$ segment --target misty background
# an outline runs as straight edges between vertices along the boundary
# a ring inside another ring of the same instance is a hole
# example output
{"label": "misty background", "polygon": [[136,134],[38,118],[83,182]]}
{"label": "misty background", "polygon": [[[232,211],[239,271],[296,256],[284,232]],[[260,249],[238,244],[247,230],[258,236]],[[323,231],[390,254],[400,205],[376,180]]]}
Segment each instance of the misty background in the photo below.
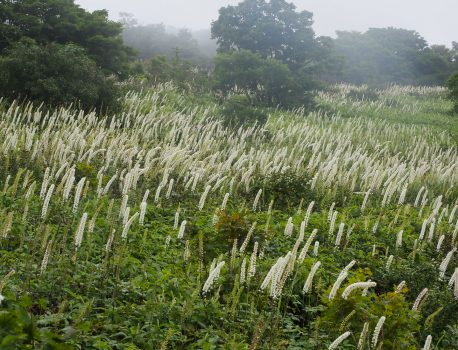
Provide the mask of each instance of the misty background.
{"label": "misty background", "polygon": [[[395,27],[416,30],[431,44],[438,44],[451,46],[452,41],[458,41],[458,26],[456,18],[458,11],[458,0],[439,0],[433,1],[421,0],[294,0],[298,10],[307,10],[314,14],[314,23],[313,28],[317,35],[331,36],[335,37],[335,30],[358,31],[364,31],[373,27]],[[110,18],[118,20],[121,12],[131,13],[142,25],[160,23],[177,28],[187,28],[193,31],[209,29],[212,21],[218,19],[218,10],[224,6],[238,4],[239,0],[94,0],[77,0],[76,3],[89,10],[108,9]]]}

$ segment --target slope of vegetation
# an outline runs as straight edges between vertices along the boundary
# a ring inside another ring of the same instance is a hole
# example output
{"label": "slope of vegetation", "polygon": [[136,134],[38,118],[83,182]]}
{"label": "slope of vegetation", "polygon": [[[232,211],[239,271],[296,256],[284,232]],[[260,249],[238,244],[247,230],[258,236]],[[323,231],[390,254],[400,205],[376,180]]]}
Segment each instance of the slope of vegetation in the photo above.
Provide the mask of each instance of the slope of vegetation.
{"label": "slope of vegetation", "polygon": [[123,100],[123,114],[103,117],[82,111],[61,108],[49,112],[31,104],[0,104],[0,295],[0,349],[10,349],[394,349],[458,349],[458,185],[457,121],[444,113],[451,107],[440,88],[390,88],[382,91],[338,85],[330,92],[318,93],[319,111],[306,115],[302,109],[288,111],[271,110],[264,126],[226,127],[218,116],[222,109],[208,101],[197,104],[168,83],[143,92],[129,92]]}

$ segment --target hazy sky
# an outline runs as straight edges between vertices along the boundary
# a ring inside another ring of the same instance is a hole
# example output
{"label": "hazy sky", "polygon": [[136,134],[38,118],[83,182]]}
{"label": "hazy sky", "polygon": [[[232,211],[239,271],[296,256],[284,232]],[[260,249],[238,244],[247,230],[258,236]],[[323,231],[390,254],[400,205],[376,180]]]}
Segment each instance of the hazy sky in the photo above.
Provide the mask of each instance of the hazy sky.
{"label": "hazy sky", "polygon": [[[354,30],[363,31],[371,27],[384,27],[391,26],[416,30],[432,44],[443,44],[450,45],[452,41],[458,41],[458,0],[296,0],[292,0],[300,10],[305,9],[314,13],[314,28],[317,34],[333,36],[336,30]],[[185,27],[191,29],[202,29],[209,28],[211,21],[218,17],[218,9],[229,4],[237,4],[240,0],[76,0],[76,3],[89,10],[106,9],[110,11],[110,16],[117,20],[119,12],[127,12],[133,14],[141,24],[162,23],[178,27]]]}

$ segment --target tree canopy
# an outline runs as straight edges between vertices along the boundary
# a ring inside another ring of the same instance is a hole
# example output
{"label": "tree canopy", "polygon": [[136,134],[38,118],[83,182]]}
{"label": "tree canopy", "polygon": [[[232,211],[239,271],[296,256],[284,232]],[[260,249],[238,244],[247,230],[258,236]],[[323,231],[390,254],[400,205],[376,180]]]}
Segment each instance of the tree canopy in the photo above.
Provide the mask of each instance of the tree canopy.
{"label": "tree canopy", "polygon": [[372,28],[364,33],[339,31],[335,43],[336,52],[343,57],[345,63],[343,67],[342,80],[348,82],[358,84],[383,85],[393,83],[419,85],[441,85],[457,66],[456,49],[449,49],[444,46],[429,46],[425,39],[415,31],[396,28]]}
{"label": "tree canopy", "polygon": [[0,90],[2,95],[13,99],[20,97],[53,104],[63,104],[78,103],[83,109],[102,108],[112,108],[116,106],[117,89],[111,76],[122,79],[129,75],[129,59],[133,54],[133,50],[122,44],[122,24],[108,20],[108,13],[104,10],[90,13],[76,5],[73,0],[6,0],[0,2]]}
{"label": "tree canopy", "polygon": [[0,55],[6,49],[25,37],[33,39],[39,44],[56,43],[63,44],[72,43],[86,49],[87,53],[102,69],[108,73],[123,77],[128,74],[128,57],[133,54],[131,49],[124,45],[121,37],[122,24],[108,20],[108,14],[105,10],[89,12],[76,5],[73,0],[5,0],[0,3]]}
{"label": "tree canopy", "polygon": [[313,13],[306,11],[297,12],[295,5],[284,0],[272,0],[268,2],[264,0],[246,0],[235,6],[228,6],[220,9],[218,20],[212,23],[212,37],[217,40],[219,47],[218,52],[226,52],[243,49],[258,53],[264,58],[274,58],[291,66],[301,65],[313,56],[313,47],[316,43],[314,32],[312,28],[313,20]]}

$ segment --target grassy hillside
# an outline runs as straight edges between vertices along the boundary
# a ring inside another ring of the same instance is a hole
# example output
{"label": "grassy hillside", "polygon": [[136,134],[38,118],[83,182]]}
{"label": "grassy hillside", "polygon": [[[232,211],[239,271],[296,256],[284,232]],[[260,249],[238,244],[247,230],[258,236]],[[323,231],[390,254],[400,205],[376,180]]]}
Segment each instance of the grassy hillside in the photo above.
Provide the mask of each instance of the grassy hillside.
{"label": "grassy hillside", "polygon": [[457,141],[458,121],[445,113],[450,107],[441,89],[393,87],[382,92],[342,85],[318,95],[320,111],[307,115],[302,111],[271,111],[266,125],[227,129],[219,119],[219,106],[180,94],[171,84],[165,84],[143,93],[130,93],[125,97],[123,115],[103,117],[63,108],[49,113],[31,105],[0,105],[0,293],[4,297],[0,307],[0,349],[356,349],[420,349],[432,339],[431,349],[458,349],[458,150]]}

